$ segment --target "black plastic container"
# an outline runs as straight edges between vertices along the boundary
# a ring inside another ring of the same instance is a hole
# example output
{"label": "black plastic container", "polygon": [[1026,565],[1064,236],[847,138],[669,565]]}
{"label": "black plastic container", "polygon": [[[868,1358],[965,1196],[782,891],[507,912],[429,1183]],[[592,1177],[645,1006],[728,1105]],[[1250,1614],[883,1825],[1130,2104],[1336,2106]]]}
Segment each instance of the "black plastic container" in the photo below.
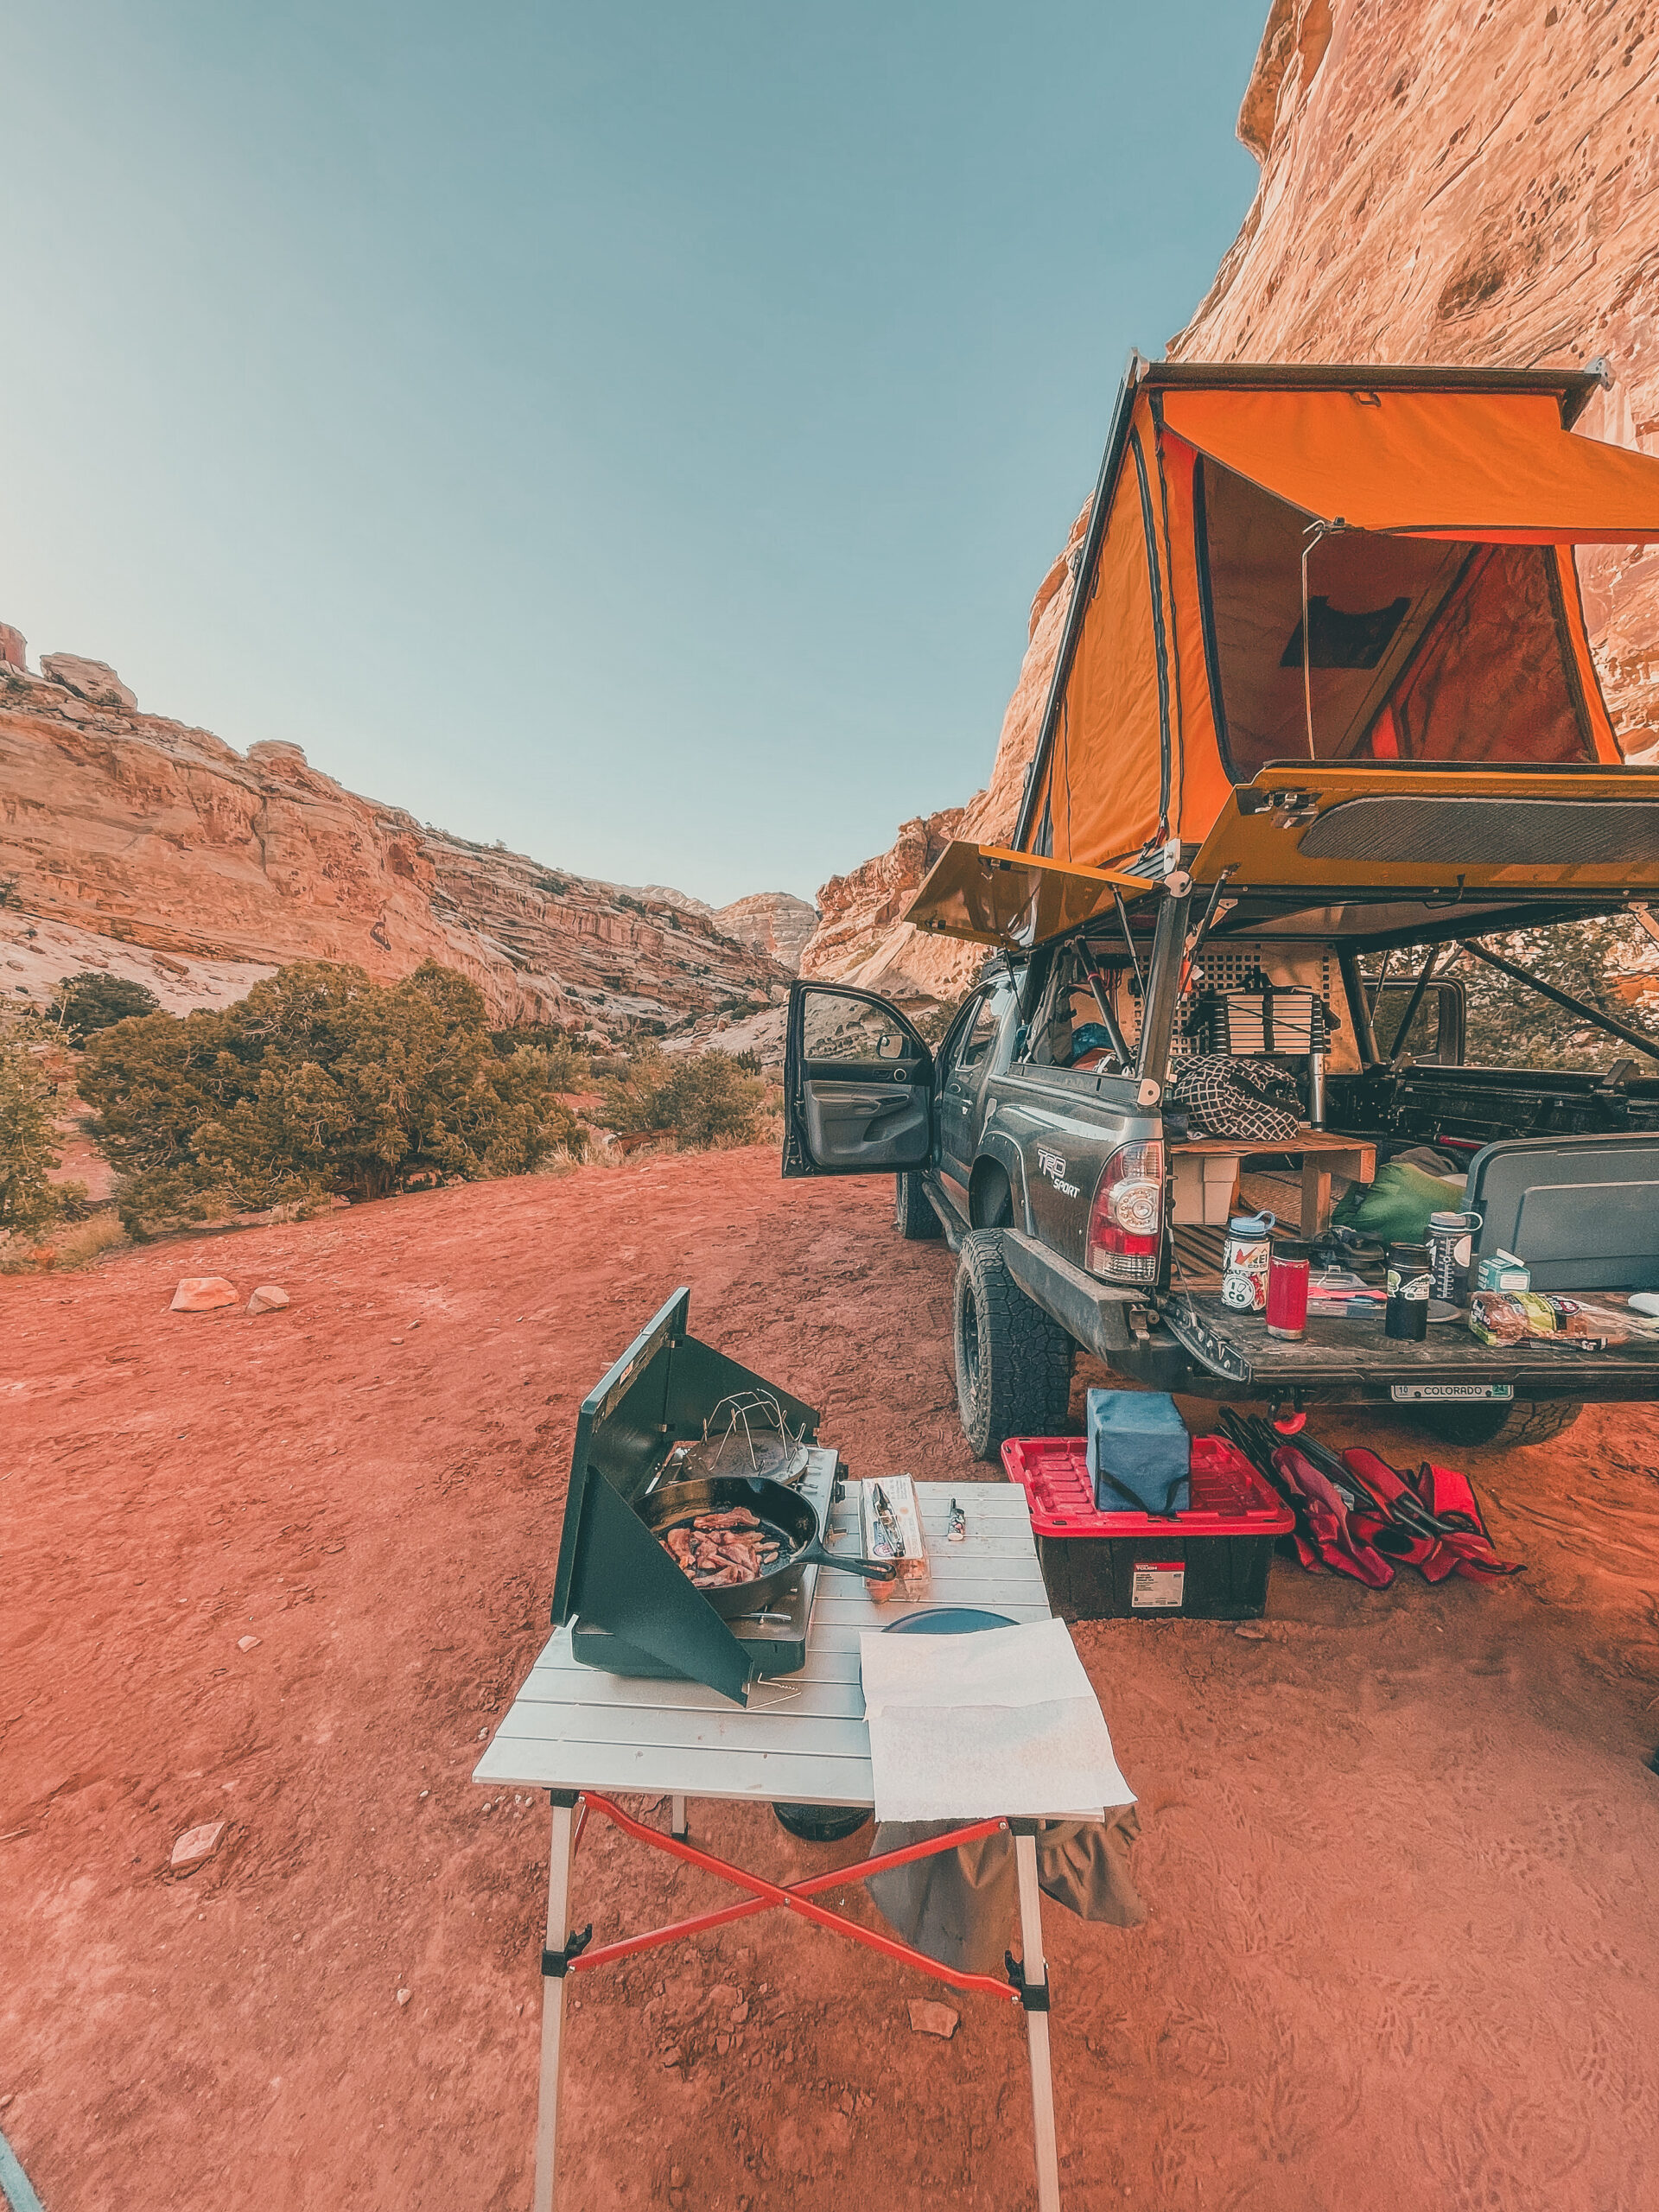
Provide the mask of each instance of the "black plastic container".
{"label": "black plastic container", "polygon": [[1005,1471],[1027,1491],[1036,1546],[1050,1604],[1066,1620],[1188,1618],[1234,1620],[1258,1618],[1265,1611],[1274,1544],[1294,1527],[1293,1512],[1243,1456],[1219,1437],[1194,1437],[1191,1452],[1192,1510],[1168,1520],[1095,1510],[1083,1439],[1011,1440],[1001,1447]]}

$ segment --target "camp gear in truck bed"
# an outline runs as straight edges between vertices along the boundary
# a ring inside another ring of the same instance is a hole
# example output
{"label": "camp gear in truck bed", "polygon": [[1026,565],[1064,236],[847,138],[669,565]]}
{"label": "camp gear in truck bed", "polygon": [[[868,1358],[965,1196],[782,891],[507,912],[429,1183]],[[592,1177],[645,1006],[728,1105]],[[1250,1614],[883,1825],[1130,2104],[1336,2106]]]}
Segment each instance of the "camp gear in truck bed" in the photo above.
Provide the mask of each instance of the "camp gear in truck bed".
{"label": "camp gear in truck bed", "polygon": [[1465,1204],[1481,1218],[1477,1255],[1509,1250],[1525,1261],[1535,1291],[1659,1288],[1659,1135],[1613,1135],[1541,1137],[1496,1142],[1477,1154],[1470,1165]]}

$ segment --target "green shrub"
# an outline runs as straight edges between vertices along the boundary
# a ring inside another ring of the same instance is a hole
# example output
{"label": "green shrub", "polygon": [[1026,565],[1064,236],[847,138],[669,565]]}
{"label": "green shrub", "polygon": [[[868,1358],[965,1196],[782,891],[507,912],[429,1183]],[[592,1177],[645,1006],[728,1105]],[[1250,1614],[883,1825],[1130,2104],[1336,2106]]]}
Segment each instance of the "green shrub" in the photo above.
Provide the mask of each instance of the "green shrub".
{"label": "green shrub", "polygon": [[10,1238],[42,1230],[63,1211],[64,1192],[48,1179],[49,1172],[60,1164],[48,1101],[48,1090],[33,1058],[15,1033],[0,1028],[0,1236]]}
{"label": "green shrub", "polygon": [[77,1044],[122,1020],[156,1013],[160,1004],[155,995],[139,982],[94,970],[84,970],[73,976],[63,977],[48,1011],[50,1018],[70,1040]]}
{"label": "green shrub", "polygon": [[281,970],[225,1011],[153,1014],[100,1033],[90,1041],[79,1088],[97,1115],[94,1132],[119,1174],[121,1217],[131,1232],[221,1212],[315,1201],[333,1192],[363,1199],[382,1197],[418,1174],[470,1179],[531,1172],[550,1152],[581,1150],[580,1128],[553,1094],[557,1086],[546,1054],[531,1047],[501,1058],[493,1045],[481,994],[466,979],[430,962],[393,988],[378,986],[356,968],[310,962]]}
{"label": "green shrub", "polygon": [[602,1118],[613,1128],[627,1131],[656,1130],[673,1133],[680,1150],[704,1149],[717,1144],[747,1144],[758,1140],[766,1086],[749,1075],[730,1056],[714,1050],[670,1056],[653,1045],[639,1049],[628,1061],[626,1076],[605,1084]]}

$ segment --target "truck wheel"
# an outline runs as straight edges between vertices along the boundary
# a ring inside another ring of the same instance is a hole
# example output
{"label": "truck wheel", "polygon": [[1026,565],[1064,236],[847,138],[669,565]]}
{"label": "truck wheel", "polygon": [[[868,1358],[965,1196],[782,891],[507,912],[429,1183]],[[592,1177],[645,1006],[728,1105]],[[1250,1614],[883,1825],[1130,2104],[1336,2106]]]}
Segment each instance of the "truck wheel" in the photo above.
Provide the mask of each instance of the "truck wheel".
{"label": "truck wheel", "polygon": [[905,1241],[923,1241],[937,1239],[943,1235],[942,1226],[927,1198],[920,1172],[899,1170],[895,1176],[894,1227]]}
{"label": "truck wheel", "polygon": [[1577,1420],[1584,1407],[1580,1401],[1516,1401],[1508,1404],[1479,1404],[1440,1407],[1420,1416],[1421,1424],[1443,1441],[1452,1446],[1476,1446],[1501,1443],[1508,1449],[1543,1444],[1561,1433]]}
{"label": "truck wheel", "polygon": [[965,1236],[960,1248],[954,1293],[955,1362],[960,1415],[964,1433],[976,1458],[993,1462],[1008,1436],[1051,1436],[1063,1428],[1068,1414],[1074,1345],[1072,1338],[1026,1295],[1007,1271],[999,1234],[978,1230]]}

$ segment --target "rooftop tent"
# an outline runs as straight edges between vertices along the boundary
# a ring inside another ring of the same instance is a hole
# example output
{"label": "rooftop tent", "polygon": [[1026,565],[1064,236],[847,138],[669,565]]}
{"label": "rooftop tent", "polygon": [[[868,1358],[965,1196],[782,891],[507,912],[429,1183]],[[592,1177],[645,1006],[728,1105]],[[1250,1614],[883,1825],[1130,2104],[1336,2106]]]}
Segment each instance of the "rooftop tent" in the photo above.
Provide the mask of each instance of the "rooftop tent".
{"label": "rooftop tent", "polygon": [[[1202,847],[1240,787],[1267,767],[1347,763],[1367,788],[1421,786],[1423,771],[1455,769],[1619,771],[1621,757],[1592,668],[1571,548],[1578,543],[1659,540],[1659,461],[1571,434],[1570,424],[1601,378],[1599,372],[1219,366],[1135,362],[1120,397],[1014,847],[1074,865],[1150,869],[1166,844]],[[1318,778],[1322,794],[1339,800],[1328,772]]]}

